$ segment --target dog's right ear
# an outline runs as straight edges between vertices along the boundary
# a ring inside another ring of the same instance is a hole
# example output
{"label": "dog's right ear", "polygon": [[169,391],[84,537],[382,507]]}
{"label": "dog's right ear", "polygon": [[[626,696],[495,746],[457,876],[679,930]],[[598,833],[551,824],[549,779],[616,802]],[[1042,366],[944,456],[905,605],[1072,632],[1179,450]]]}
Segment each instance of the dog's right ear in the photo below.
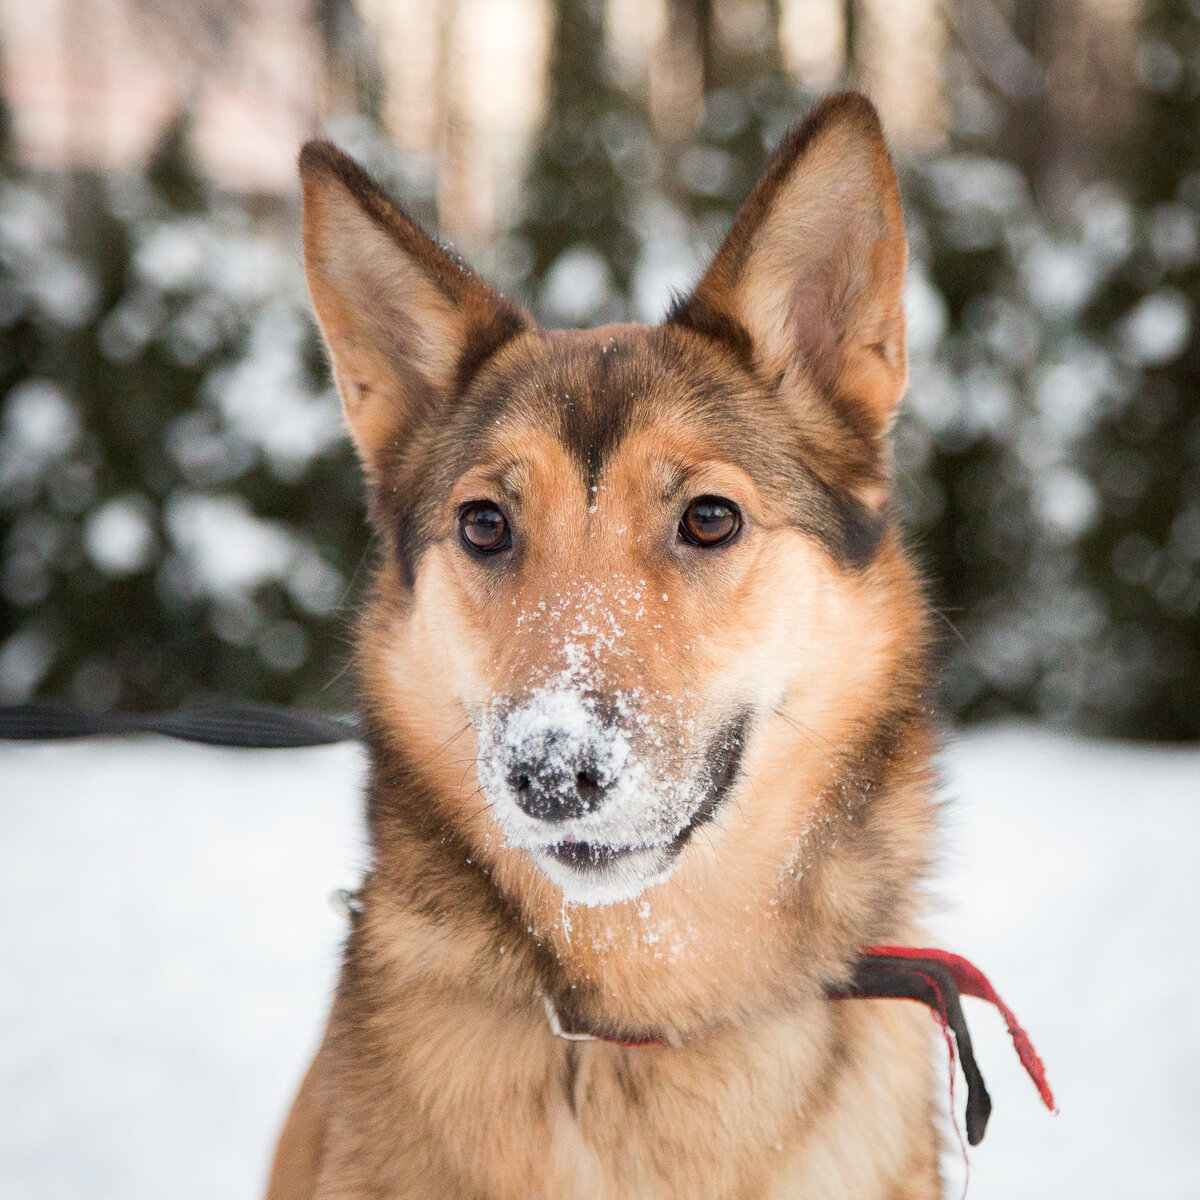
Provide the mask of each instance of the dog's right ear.
{"label": "dog's right ear", "polygon": [[368,474],[376,474],[384,450],[400,438],[411,421],[459,393],[475,370],[505,342],[533,323],[525,313],[490,289],[464,264],[452,258],[416,226],[353,160],[326,141],[311,141],[302,148],[299,165],[303,189],[304,258],[312,301],[332,357],[335,376],[351,432]]}

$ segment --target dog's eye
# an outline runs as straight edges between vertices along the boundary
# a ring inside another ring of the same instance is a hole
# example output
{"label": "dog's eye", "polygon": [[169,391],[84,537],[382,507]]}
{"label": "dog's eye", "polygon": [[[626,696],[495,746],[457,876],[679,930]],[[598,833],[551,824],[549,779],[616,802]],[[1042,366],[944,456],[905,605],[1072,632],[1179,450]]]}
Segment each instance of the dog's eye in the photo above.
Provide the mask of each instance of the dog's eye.
{"label": "dog's eye", "polygon": [[703,547],[714,547],[730,541],[738,532],[741,526],[741,517],[738,509],[731,502],[716,496],[702,496],[693,500],[685,511],[679,525],[679,536],[688,543]]}
{"label": "dog's eye", "polygon": [[503,512],[495,504],[485,501],[468,503],[460,510],[459,517],[460,534],[465,544],[475,552],[487,554],[499,552],[511,546],[511,533],[508,521]]}

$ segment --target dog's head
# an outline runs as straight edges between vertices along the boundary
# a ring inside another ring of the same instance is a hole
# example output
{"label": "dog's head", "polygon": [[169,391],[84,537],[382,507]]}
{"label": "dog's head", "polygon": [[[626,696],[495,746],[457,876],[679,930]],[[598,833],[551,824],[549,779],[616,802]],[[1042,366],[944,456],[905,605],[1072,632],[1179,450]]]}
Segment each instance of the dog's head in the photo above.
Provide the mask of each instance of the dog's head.
{"label": "dog's head", "polygon": [[[719,834],[794,841],[809,818],[795,788],[821,789],[823,772],[885,691],[906,631],[895,611],[913,592],[889,526],[887,432],[906,377],[902,291],[906,252],[896,182],[873,108],[849,94],[826,102],[784,142],[700,284],[660,325],[549,333],[423,235],[350,160],[323,142],[304,148],[305,250],[310,287],[368,485],[383,560],[365,628],[364,681],[377,716],[436,785],[428,791],[439,818],[512,888],[548,877],[569,901],[600,904],[633,898]],[[797,744],[817,765],[806,774],[795,762]]]}

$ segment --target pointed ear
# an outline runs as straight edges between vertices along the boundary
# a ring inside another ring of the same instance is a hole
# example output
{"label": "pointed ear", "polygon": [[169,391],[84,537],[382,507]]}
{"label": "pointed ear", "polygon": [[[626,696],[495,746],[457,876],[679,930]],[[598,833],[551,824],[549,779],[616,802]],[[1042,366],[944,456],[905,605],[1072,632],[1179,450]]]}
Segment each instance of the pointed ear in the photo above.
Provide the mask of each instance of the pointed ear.
{"label": "pointed ear", "polygon": [[695,292],[673,312],[671,321],[735,343],[764,378],[785,387],[797,369],[805,370],[823,394],[840,403],[852,425],[875,437],[887,432],[906,377],[904,313],[902,303],[906,250],[898,186],[875,109],[861,93],[846,93],[825,99],[784,141],[756,189],[739,212],[726,240]]}
{"label": "pointed ear", "polygon": [[299,165],[303,189],[304,263],[313,304],[331,354],[335,377],[354,440],[369,475],[377,472],[381,452],[400,437],[410,423],[461,391],[475,370],[505,342],[533,323],[520,308],[503,299],[426,236],[349,157],[327,142],[313,140],[302,148]]}

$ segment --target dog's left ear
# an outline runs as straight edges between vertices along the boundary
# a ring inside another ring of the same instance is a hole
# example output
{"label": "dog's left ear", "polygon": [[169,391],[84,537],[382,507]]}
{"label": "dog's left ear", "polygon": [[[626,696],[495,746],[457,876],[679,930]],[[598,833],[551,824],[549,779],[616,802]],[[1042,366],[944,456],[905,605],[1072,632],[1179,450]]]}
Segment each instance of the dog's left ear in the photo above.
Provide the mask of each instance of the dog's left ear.
{"label": "dog's left ear", "polygon": [[460,393],[473,371],[513,336],[534,324],[524,311],[495,293],[464,264],[454,259],[419,229],[353,160],[326,141],[306,143],[299,158],[304,197],[304,256],[311,297],[329,349],[349,426],[369,478],[375,478],[387,447],[401,444],[417,418],[431,416]]}
{"label": "dog's left ear", "polygon": [[786,390],[795,382],[797,368],[806,372],[822,393],[840,403],[854,426],[875,437],[887,431],[904,386],[906,371],[904,312],[901,303],[907,253],[898,187],[876,111],[862,94],[846,93],[826,99],[784,141],[754,192],[740,210],[724,244],[693,294],[676,308],[669,320],[737,345],[764,378]]}

